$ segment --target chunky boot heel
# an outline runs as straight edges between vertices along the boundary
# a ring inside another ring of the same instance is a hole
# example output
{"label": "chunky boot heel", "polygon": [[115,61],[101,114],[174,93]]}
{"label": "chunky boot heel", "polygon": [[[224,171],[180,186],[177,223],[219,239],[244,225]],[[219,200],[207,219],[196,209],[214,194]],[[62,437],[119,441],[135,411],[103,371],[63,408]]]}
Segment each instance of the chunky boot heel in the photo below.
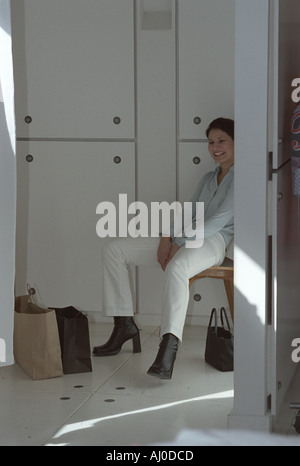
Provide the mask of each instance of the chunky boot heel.
{"label": "chunky boot heel", "polygon": [[178,347],[178,338],[172,334],[169,333],[164,335],[155,361],[148,371],[149,375],[157,377],[161,379],[170,379],[172,378],[174,363],[175,363]]}
{"label": "chunky boot heel", "polygon": [[126,341],[132,340],[133,344],[133,353],[141,353],[141,348],[139,330],[134,321],[132,317],[114,317],[115,325],[111,336],[105,345],[99,346],[93,348],[93,355],[100,357],[116,355],[120,352],[123,345]]}
{"label": "chunky boot heel", "polygon": [[141,353],[141,345],[140,340],[140,336],[139,334],[132,338],[133,346],[133,353]]}

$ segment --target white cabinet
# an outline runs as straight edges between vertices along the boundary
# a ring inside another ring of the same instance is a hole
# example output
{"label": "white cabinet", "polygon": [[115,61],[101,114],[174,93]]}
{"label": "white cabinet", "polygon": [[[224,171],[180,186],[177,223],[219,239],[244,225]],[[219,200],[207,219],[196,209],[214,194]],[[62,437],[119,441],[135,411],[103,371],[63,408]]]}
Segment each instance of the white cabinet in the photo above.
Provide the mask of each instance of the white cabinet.
{"label": "white cabinet", "polygon": [[[201,177],[207,172],[215,169],[216,165],[209,155],[206,143],[196,141],[206,139],[206,130],[210,122],[219,117],[234,118],[234,60],[235,38],[235,0],[212,0],[208,1],[190,0],[178,1],[178,177],[178,200],[182,202],[190,199]],[[191,290],[188,314],[196,323],[200,316],[209,316],[212,307],[228,306],[222,280],[205,279],[194,282]],[[203,318],[200,323],[205,324]]]}
{"label": "white cabinet", "polygon": [[[41,298],[49,305],[73,304],[87,311],[101,310],[101,250],[103,241],[96,236],[96,205],[102,201],[118,201],[118,193],[128,193],[131,200],[170,202],[189,199],[200,177],[214,166],[205,144],[198,142],[206,138],[205,131],[210,121],[219,116],[233,117],[234,47],[234,0],[169,0],[168,5],[168,23],[154,20],[166,16],[164,11],[153,14],[151,1],[134,0],[15,0],[12,5],[13,43],[15,70],[19,189],[17,284],[18,292],[23,291],[27,281],[38,288]],[[151,318],[161,313],[162,275],[155,270],[139,268],[138,312]],[[205,309],[215,303],[215,288],[220,285],[214,282],[211,286],[195,285],[204,300],[196,308]],[[146,24],[148,7],[154,22]],[[114,156],[121,156],[122,162],[117,166],[113,161]],[[34,156],[31,163],[26,161],[27,154]],[[209,304],[202,306],[205,298]]]}
{"label": "white cabinet", "polygon": [[[173,0],[171,11],[171,23],[169,29],[144,29],[143,19],[145,15],[142,10],[142,2],[137,2],[137,79],[138,125],[137,129],[138,171],[138,199],[146,203],[150,209],[151,202],[173,202],[176,198],[176,54],[176,40],[175,1]],[[162,297],[164,274],[160,268],[138,267],[138,281],[139,285],[138,304],[141,324],[145,315],[153,323],[153,316],[156,315],[158,325],[162,311]],[[154,21],[153,26],[161,27],[159,22]],[[145,2],[143,7],[149,7],[151,2]],[[157,15],[158,19],[162,12]]]}
{"label": "white cabinet", "polygon": [[234,104],[234,62],[235,0],[207,0],[203,1],[195,0],[178,1],[179,9],[179,32],[179,48],[178,52],[179,68],[179,139],[201,139],[206,138],[205,131],[211,121],[219,116],[233,118]]}
{"label": "white cabinet", "polygon": [[[97,216],[96,207],[101,201],[110,201],[118,205],[118,194],[128,194],[128,202],[135,201],[136,172],[135,149],[135,87],[134,0],[38,0],[17,0],[12,3],[12,14],[17,133],[18,139],[18,209],[16,294],[24,293],[27,281],[38,290],[40,300],[47,305],[62,306],[71,304],[86,311],[100,311],[102,290],[101,251],[106,239],[100,239],[96,233]],[[32,163],[26,160],[27,155],[32,157]]]}
{"label": "white cabinet", "polygon": [[107,239],[100,239],[96,233],[96,224],[100,217],[96,213],[96,208],[99,203],[105,201],[112,201],[118,206],[119,193],[128,194],[128,202],[133,202],[135,193],[135,158],[134,143],[126,142],[34,142],[22,142],[18,143],[18,204],[17,273],[16,294],[24,293],[27,281],[38,290],[39,298],[49,306],[63,306],[72,305],[85,311],[101,311],[102,283],[101,250]]}
{"label": "white cabinet", "polygon": [[37,0],[13,0],[12,5],[13,40],[17,109],[17,137],[42,138],[115,138],[134,138],[134,15],[133,0]]}

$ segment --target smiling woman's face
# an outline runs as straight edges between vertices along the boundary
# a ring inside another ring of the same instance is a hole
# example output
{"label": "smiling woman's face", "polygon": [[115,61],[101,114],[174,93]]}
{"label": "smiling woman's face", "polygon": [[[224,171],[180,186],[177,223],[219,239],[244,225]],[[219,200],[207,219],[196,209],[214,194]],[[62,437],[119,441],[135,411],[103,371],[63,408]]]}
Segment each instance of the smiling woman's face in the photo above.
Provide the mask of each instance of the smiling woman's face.
{"label": "smiling woman's face", "polygon": [[208,149],[212,157],[216,162],[222,166],[227,167],[231,167],[234,163],[234,142],[232,138],[228,134],[223,131],[219,129],[212,129],[208,136]]}

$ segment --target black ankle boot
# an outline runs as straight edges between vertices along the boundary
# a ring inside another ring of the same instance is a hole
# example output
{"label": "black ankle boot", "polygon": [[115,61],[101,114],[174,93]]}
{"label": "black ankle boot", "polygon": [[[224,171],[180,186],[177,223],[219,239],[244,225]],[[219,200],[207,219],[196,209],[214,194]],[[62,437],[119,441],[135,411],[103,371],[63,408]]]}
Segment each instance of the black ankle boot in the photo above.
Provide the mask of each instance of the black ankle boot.
{"label": "black ankle boot", "polygon": [[141,353],[141,348],[139,330],[134,321],[133,317],[114,317],[114,328],[111,336],[107,343],[101,346],[94,347],[93,351],[93,355],[98,357],[109,356],[115,355],[119,353],[124,343],[129,340],[132,340],[133,344],[133,353]]}
{"label": "black ankle boot", "polygon": [[168,333],[163,336],[157,356],[155,361],[148,371],[147,373],[152,376],[155,376],[161,379],[171,379],[173,371],[174,363],[176,358],[178,347],[178,338],[172,334]]}

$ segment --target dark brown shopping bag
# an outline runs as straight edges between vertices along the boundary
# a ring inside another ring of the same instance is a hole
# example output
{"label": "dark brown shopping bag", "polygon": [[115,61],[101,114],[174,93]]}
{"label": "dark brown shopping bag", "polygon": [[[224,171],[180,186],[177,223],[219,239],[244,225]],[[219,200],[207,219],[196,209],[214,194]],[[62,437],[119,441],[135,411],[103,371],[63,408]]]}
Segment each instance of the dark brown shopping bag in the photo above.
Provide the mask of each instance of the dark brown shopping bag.
{"label": "dark brown shopping bag", "polygon": [[39,380],[62,376],[63,372],[60,343],[55,311],[50,309],[43,308],[34,303],[32,296],[26,295],[15,298],[14,327],[14,352],[15,360],[30,377],[34,380]]}
{"label": "dark brown shopping bag", "polygon": [[64,374],[70,374],[88,372],[92,372],[90,343],[88,321],[87,317],[82,313],[72,306],[62,308],[55,308],[60,340],[62,362]]}

